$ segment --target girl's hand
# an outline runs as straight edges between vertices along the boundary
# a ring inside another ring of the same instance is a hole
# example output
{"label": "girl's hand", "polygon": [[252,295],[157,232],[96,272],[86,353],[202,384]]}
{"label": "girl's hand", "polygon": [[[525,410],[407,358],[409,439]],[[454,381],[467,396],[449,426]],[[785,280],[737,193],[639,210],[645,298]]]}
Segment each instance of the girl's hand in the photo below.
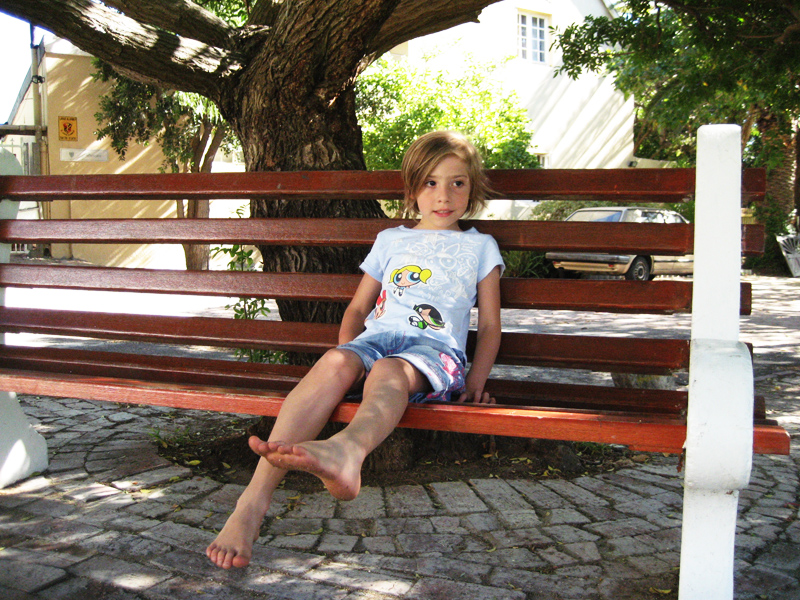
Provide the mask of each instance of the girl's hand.
{"label": "girl's hand", "polygon": [[461,394],[457,401],[459,403],[463,403],[468,402],[478,404],[496,404],[496,398],[491,397],[489,393],[482,390],[469,391],[469,390]]}

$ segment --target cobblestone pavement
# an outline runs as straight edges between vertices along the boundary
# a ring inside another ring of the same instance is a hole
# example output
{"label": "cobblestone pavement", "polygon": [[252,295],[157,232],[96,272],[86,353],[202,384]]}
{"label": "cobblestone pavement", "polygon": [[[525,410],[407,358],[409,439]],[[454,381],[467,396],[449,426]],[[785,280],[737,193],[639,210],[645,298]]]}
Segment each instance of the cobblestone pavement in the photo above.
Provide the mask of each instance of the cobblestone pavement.
{"label": "cobblestone pavement", "polygon": [[[682,492],[676,458],[650,454],[648,462],[603,475],[541,480],[472,479],[395,487],[368,487],[352,502],[336,502],[326,494],[280,490],[265,523],[250,568],[224,572],[207,563],[203,550],[224,522],[242,488],[191,475],[190,469],[173,465],[157,455],[151,431],[180,431],[196,414],[177,410],[22,396],[24,410],[47,439],[51,454],[50,469],[0,492],[0,598],[11,600],[44,599],[216,599],[369,600],[446,598],[568,600],[677,598]],[[797,455],[800,387],[800,280],[754,278],[755,315],[743,320],[743,337],[756,344],[756,390],[765,396],[769,409],[793,435],[793,457],[756,456],[750,486],[741,494],[736,571],[736,599],[784,600],[800,598],[800,534]],[[627,333],[642,323],[619,315],[568,320],[555,313],[540,313],[533,322],[519,322],[520,328],[572,328]],[[207,415],[208,419],[229,419],[227,415]]]}

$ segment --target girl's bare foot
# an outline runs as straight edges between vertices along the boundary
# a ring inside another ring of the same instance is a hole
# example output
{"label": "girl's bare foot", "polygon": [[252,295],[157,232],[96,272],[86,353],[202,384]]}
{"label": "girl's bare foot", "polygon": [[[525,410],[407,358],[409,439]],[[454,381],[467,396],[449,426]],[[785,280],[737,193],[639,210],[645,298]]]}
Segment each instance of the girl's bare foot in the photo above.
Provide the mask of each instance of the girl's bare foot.
{"label": "girl's bare foot", "polygon": [[322,441],[313,441],[294,444],[279,442],[267,442],[259,446],[258,453],[265,457],[276,468],[300,470],[311,473],[321,479],[326,488],[332,496],[340,500],[352,500],[359,494],[361,483],[361,469],[363,458],[357,449],[348,447],[347,443],[333,438]]}
{"label": "girl's bare foot", "polygon": [[207,556],[216,566],[225,569],[246,567],[249,563],[252,555],[253,544],[258,537],[262,521],[264,516],[263,511],[250,509],[248,506],[237,506],[234,511],[217,537],[208,547],[206,551]]}

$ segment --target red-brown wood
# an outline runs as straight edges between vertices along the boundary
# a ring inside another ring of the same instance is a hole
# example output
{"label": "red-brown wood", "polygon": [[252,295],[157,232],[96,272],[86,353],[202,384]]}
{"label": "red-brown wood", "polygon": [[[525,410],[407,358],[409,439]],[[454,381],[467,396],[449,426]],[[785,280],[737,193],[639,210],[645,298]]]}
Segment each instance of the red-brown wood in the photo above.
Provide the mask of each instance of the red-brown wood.
{"label": "red-brown wood", "polygon": [[[290,390],[307,371],[309,367],[255,363],[181,355],[177,356],[153,355],[51,347],[37,348],[0,346],[0,367],[7,369],[108,377],[180,384],[205,385],[238,389],[279,390]],[[499,404],[522,407],[538,407],[604,410],[682,415],[686,408],[686,392],[670,390],[629,389],[606,386],[551,383],[547,382],[490,379],[486,388],[496,397]]]}
{"label": "red-brown wood", "polygon": [[[543,410],[497,407],[451,403],[446,405],[410,405],[399,425],[405,427],[559,440],[622,444],[637,450],[680,453],[685,439],[685,424],[681,419],[651,415],[628,415],[612,412]],[[276,415],[282,402],[282,396],[256,391],[246,392],[202,386],[155,384],[141,381],[63,374],[54,377],[48,374],[0,369],[0,388],[29,394],[78,398],[136,404],[148,404],[173,407],[270,416]],[[775,425],[758,423],[754,432],[754,451],[760,453],[789,454],[789,437],[785,430]],[[358,404],[341,403],[330,419],[337,422],[350,422]]]}
{"label": "red-brown wood", "polygon": [[[370,246],[380,231],[403,224],[412,225],[414,221],[387,219],[91,219],[87,220],[0,220],[0,243],[188,243],[320,246]],[[684,255],[693,252],[693,226],[676,224],[600,223],[544,222],[490,220],[465,222],[480,231],[492,235],[503,250],[514,250],[596,252],[655,255]],[[762,254],[764,247],[764,225],[743,225],[742,250],[744,254]]]}
{"label": "red-brown wood", "polygon": [[28,332],[43,335],[69,336],[157,343],[183,346],[187,345],[232,348],[256,348],[321,354],[338,344],[338,326],[334,324],[306,323],[209,317],[190,317],[51,310],[0,307],[0,331],[12,333]]}
{"label": "red-brown wood", "polygon": [[[402,197],[402,184],[397,171],[318,171],[298,172],[78,175],[24,176],[0,176],[0,196],[17,200],[51,201],[68,199],[75,200],[219,198],[224,199],[274,198],[323,199],[394,199]],[[681,202],[694,194],[695,175],[693,169],[536,169],[532,170],[489,170],[490,180],[499,197],[523,199],[601,199],[620,203]],[[746,169],[743,173],[743,197],[753,200],[762,198],[766,180],[763,170]]]}
{"label": "red-brown wood", "polygon": [[151,382],[184,383],[243,389],[291,390],[308,371],[309,367],[293,365],[257,363],[234,360],[214,359],[183,355],[140,354],[71,348],[0,346],[0,368],[42,372],[54,374],[60,373],[90,376],[102,376],[120,379],[138,379]]}
{"label": "red-brown wood", "polygon": [[[380,231],[400,225],[413,225],[414,221],[382,219],[128,219],[99,220],[14,220],[0,221],[0,241],[8,243],[193,243],[318,246],[370,246]],[[627,223],[592,223],[507,221],[472,221],[467,224],[493,236],[504,250],[539,250],[598,251],[637,254],[682,255],[692,252],[693,230],[692,225],[674,225]]]}
{"label": "red-brown wood", "polygon": [[[175,357],[55,348],[36,349],[7,347],[0,349],[0,388],[27,393],[275,416],[285,394],[307,370],[303,367],[264,365],[181,356]],[[409,407],[400,426],[442,430],[622,444],[641,450],[681,452],[685,435],[686,392],[499,380],[490,380],[489,387],[505,405],[489,406],[446,404]],[[172,199],[181,198],[390,199],[403,195],[398,172],[317,172],[313,173],[271,173],[18,177],[0,177],[0,197],[42,200]],[[0,222],[0,241],[46,243],[256,243],[266,245],[370,245],[379,231],[400,222],[388,220],[168,220],[95,220],[91,221]],[[0,308],[0,330],[150,342],[322,352],[336,343],[336,326],[192,317],[160,317]],[[0,285],[315,300],[349,302],[360,276],[168,271],[4,265],[0,267]],[[689,346],[686,340],[504,333],[498,362],[566,368],[659,373],[687,367]],[[621,204],[683,200],[694,195],[694,170],[561,170],[493,171],[489,174],[498,196],[512,198],[604,199]],[[494,236],[504,249],[594,251],[634,254],[687,254],[693,250],[692,226],[507,222],[477,222],[478,229]],[[657,313],[687,312],[691,307],[691,281],[652,282],[523,280],[503,278],[501,288],[503,307]],[[789,440],[785,430],[764,420],[763,402],[756,402],[755,451],[788,454]],[[753,170],[743,172],[743,195],[752,199],[764,197],[765,171]],[[762,252],[763,230],[747,226],[742,233],[745,253]],[[358,404],[342,403],[331,419],[349,422]],[[742,313],[750,314],[751,286],[742,285]]]}
{"label": "red-brown wood", "polygon": [[[359,275],[209,271],[200,272],[13,264],[2,264],[0,268],[0,286],[121,291],[232,297],[237,296],[277,299],[321,300],[347,303],[352,297],[360,279]],[[604,281],[502,278],[501,283],[502,305],[506,308],[522,308],[580,310],[600,312],[666,314],[689,311],[691,307],[691,282],[674,280],[643,282],[608,280]],[[748,283],[742,283],[741,314],[749,314],[751,303],[751,288]]]}
{"label": "red-brown wood", "polygon": [[[321,354],[337,345],[337,325],[257,320],[249,321],[221,318],[142,315],[15,308],[0,308],[0,331],[10,333],[28,332],[42,335],[69,336],[157,343],[232,348],[256,348]],[[614,372],[667,373],[688,367],[688,341],[677,339],[656,339],[504,332],[497,360],[498,364],[530,365]],[[472,353],[475,341],[475,332],[470,332],[468,339],[468,354]]]}

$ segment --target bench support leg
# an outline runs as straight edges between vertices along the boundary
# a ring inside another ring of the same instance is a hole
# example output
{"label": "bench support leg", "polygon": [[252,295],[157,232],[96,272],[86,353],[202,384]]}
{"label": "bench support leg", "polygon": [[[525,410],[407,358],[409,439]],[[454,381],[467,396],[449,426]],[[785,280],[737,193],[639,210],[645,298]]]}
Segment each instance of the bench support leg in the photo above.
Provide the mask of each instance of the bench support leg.
{"label": "bench support leg", "polygon": [[679,595],[680,600],[730,600],[733,596],[734,541],[736,526],[739,491],[708,490],[687,488],[684,493],[680,580]]}
{"label": "bench support leg", "polygon": [[701,126],[698,136],[695,230],[695,251],[688,411],[687,416],[686,463],[679,592],[679,600],[729,600],[733,599],[734,547],[739,491],[748,485],[752,463],[753,425],[753,368],[748,348],[738,341],[739,332],[741,193],[740,128],[732,125]]}
{"label": "bench support leg", "polygon": [[48,465],[47,445],[45,439],[30,425],[17,400],[16,394],[7,392],[0,392],[0,488],[8,486],[37,472],[45,470]]}

